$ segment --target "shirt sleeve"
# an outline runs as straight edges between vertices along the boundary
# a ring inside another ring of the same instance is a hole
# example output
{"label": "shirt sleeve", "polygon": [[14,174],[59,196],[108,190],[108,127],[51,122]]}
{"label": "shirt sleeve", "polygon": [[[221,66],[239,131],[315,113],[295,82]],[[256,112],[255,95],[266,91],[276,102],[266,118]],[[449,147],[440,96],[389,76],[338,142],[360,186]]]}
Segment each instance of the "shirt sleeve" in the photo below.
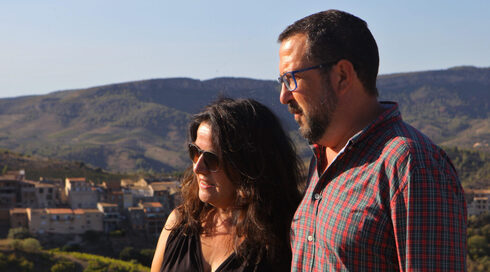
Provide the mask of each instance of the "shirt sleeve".
{"label": "shirt sleeve", "polygon": [[399,187],[396,191],[390,203],[393,228],[397,251],[399,267],[401,271],[466,271],[466,226],[467,214],[464,193],[454,167],[445,154],[438,153],[434,154],[414,154],[406,156],[404,160],[398,162],[399,171],[396,170]]}

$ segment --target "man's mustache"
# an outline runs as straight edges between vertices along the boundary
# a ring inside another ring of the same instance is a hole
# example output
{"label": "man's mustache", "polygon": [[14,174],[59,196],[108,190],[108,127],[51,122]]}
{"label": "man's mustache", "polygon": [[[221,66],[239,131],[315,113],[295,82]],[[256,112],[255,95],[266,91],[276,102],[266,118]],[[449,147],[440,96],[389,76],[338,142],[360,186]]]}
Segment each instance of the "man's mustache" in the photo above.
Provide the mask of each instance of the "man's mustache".
{"label": "man's mustache", "polygon": [[296,101],[289,101],[288,104],[288,111],[292,114],[301,114],[303,112],[301,108],[299,106]]}

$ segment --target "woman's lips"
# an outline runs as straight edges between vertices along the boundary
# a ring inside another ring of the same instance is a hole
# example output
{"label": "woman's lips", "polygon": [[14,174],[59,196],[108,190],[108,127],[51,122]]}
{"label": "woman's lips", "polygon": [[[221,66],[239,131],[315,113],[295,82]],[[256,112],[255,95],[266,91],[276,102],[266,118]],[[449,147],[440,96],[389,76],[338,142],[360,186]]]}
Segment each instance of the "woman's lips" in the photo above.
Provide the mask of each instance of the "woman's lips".
{"label": "woman's lips", "polygon": [[200,182],[199,180],[199,186],[204,189],[207,189],[216,187],[215,185],[207,183],[207,182],[201,180]]}

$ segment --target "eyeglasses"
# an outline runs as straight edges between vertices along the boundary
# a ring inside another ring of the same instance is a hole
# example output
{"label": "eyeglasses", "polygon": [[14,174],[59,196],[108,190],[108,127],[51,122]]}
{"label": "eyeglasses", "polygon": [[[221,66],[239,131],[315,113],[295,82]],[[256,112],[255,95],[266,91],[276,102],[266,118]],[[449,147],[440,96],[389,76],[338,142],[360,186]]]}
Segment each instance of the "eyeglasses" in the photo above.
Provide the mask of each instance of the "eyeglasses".
{"label": "eyeglasses", "polygon": [[216,172],[218,170],[219,166],[219,157],[215,154],[211,152],[202,150],[194,144],[190,143],[188,146],[189,156],[193,163],[197,163],[202,154],[205,165],[207,169],[212,172]]}
{"label": "eyeglasses", "polygon": [[297,82],[295,76],[296,72],[297,73],[303,72],[311,70],[324,68],[333,64],[337,63],[339,61],[334,61],[336,62],[331,62],[314,66],[284,73],[284,74],[277,79],[279,84],[284,84],[288,90],[292,92],[292,91],[296,90],[297,86]]}

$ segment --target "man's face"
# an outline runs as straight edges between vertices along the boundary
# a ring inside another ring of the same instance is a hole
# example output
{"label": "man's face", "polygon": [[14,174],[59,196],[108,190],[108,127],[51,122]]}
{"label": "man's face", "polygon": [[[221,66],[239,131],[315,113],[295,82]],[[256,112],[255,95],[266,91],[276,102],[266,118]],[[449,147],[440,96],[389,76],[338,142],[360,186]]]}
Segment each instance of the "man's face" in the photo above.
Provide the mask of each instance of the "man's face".
{"label": "man's face", "polygon": [[[312,143],[317,143],[322,137],[329,126],[337,104],[337,98],[330,83],[329,74],[322,70],[316,69],[294,74],[297,84],[297,88],[292,92],[288,90],[285,86],[282,86],[280,100],[282,104],[287,104],[289,110],[294,116],[300,127],[300,134]],[[307,60],[305,56],[307,45],[306,35],[302,34],[297,34],[285,40],[281,44],[279,52],[280,59],[279,68],[280,75],[292,71],[320,64],[321,63],[312,63]]]}

